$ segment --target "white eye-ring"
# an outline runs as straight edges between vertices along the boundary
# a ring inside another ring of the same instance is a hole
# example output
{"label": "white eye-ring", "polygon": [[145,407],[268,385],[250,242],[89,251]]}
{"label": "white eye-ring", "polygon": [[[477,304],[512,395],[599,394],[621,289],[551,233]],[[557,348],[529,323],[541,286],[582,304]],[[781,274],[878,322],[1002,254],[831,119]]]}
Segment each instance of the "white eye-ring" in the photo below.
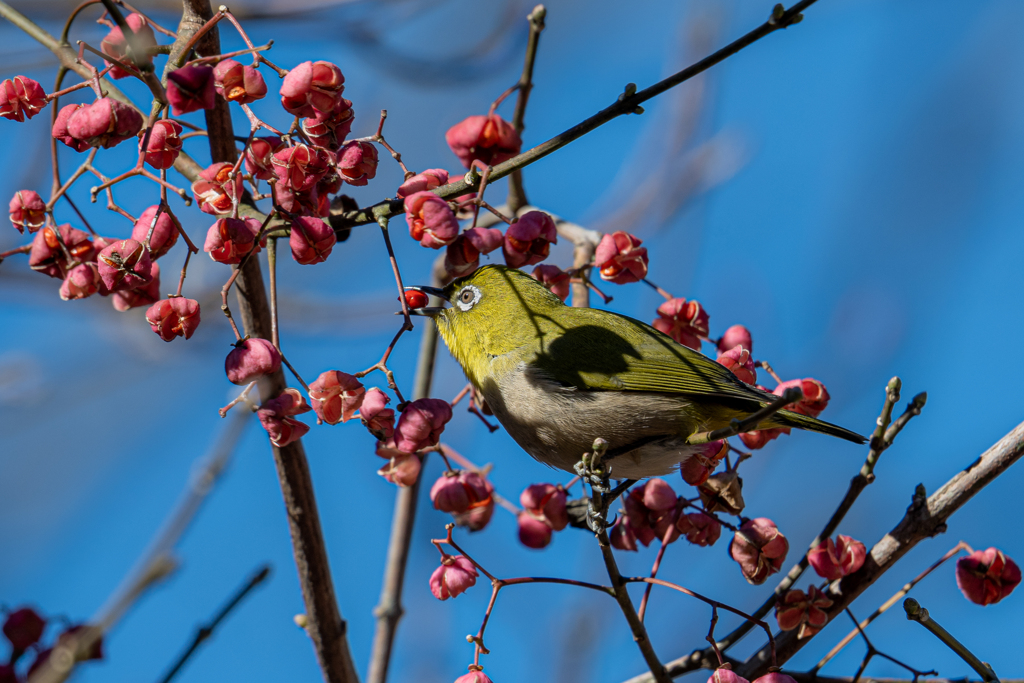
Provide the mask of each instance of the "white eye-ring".
{"label": "white eye-ring", "polygon": [[459,291],[454,301],[461,311],[467,311],[474,307],[480,300],[482,295],[479,289],[475,286],[471,285],[467,285]]}

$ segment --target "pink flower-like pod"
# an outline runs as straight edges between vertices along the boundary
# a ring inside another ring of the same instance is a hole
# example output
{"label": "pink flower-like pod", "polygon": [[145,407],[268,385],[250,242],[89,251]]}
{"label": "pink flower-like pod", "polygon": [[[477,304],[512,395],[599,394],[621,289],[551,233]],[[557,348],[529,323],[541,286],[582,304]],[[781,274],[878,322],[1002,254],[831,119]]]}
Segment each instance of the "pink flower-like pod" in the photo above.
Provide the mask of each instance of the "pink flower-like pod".
{"label": "pink flower-like pod", "polygon": [[152,261],[149,253],[143,244],[133,238],[114,242],[103,249],[97,257],[99,273],[105,288],[111,292],[138,288],[152,281]]}
{"label": "pink flower-like pod", "polygon": [[267,85],[257,68],[250,65],[244,65],[232,59],[227,59],[220,62],[214,67],[213,76],[215,91],[228,101],[240,104],[247,104],[263,98],[267,92]]}
{"label": "pink flower-like pod", "polygon": [[956,570],[956,582],[965,597],[972,602],[983,606],[996,603],[1011,593],[1021,581],[1021,571],[1014,561],[1007,557],[998,549],[991,547],[984,551],[975,551],[957,561]]}
{"label": "pink flower-like pod", "polygon": [[452,412],[450,404],[444,400],[431,398],[423,398],[409,403],[402,413],[395,430],[395,440],[397,449],[409,453],[437,444],[446,424],[452,417]]}
{"label": "pink flower-like pod", "polygon": [[282,107],[291,114],[301,117],[313,117],[318,112],[331,113],[339,102],[344,89],[345,78],[340,69],[329,61],[307,61],[295,67],[285,76],[280,90]]}
{"label": "pink flower-like pod", "polygon": [[453,513],[453,518],[457,526],[466,528],[471,531],[478,531],[486,527],[492,518],[495,507],[494,492],[494,488],[490,481],[485,478],[483,480],[487,494],[482,504],[476,506],[472,506],[466,511],[462,513]]}
{"label": "pink flower-like pod", "polygon": [[487,505],[490,501],[493,488],[488,486],[486,479],[475,472],[463,470],[455,474],[448,472],[439,477],[431,489],[430,496],[435,508],[440,511],[455,514],[463,513],[475,508]]}
{"label": "pink flower-like pod", "polygon": [[818,575],[830,581],[835,581],[860,569],[866,558],[866,549],[863,543],[848,536],[838,535],[835,543],[831,538],[827,538],[808,552],[808,560]]}
{"label": "pink flower-like pod", "polygon": [[191,187],[196,202],[203,212],[214,215],[231,213],[233,207],[233,203],[241,200],[243,189],[243,179],[241,173],[236,174],[233,180],[231,176],[232,164],[225,162],[219,162],[212,165],[200,172],[200,180],[195,181]]}
{"label": "pink flower-like pod", "polygon": [[404,199],[406,197],[419,192],[430,191],[448,183],[449,179],[449,175],[447,171],[443,169],[428,169],[413,176],[404,182],[400,186],[397,191],[397,196]]}
{"label": "pink flower-like pod", "polygon": [[622,231],[618,231],[603,236],[595,252],[595,263],[602,279],[618,284],[626,284],[640,281],[647,276],[649,258],[645,247],[641,247],[642,241],[633,235]]}
{"label": "pink flower-like pod", "polygon": [[378,152],[372,143],[354,140],[342,145],[337,153],[337,170],[342,180],[353,186],[365,186],[369,180],[374,178],[378,164]]}
{"label": "pink flower-like pod", "polygon": [[[67,223],[57,226],[47,226],[36,232],[29,254],[29,266],[34,270],[56,278],[64,279],[69,268],[76,264],[72,261],[83,261],[94,260],[95,246],[84,231],[73,228]],[[72,260],[70,264],[65,254],[65,249]]]}
{"label": "pink flower-like pod", "polygon": [[669,336],[679,343],[695,350],[700,350],[701,344],[701,339],[707,337],[708,333],[709,316],[700,304],[693,300],[688,301],[683,298],[674,298],[663,303],[658,307],[657,312],[659,317],[652,322],[652,326],[656,329]]}
{"label": "pink flower-like pod", "polygon": [[799,627],[798,640],[815,635],[824,627],[828,620],[828,616],[825,610],[833,605],[833,601],[825,596],[816,586],[811,586],[806,594],[801,590],[789,590],[776,605],[776,618],[781,630],[788,631]]}
{"label": "pink flower-like pod", "polygon": [[160,267],[158,263],[154,262],[151,269],[152,280],[147,284],[135,289],[118,291],[111,294],[111,302],[116,311],[123,312],[135,307],[150,306],[161,299],[160,286]]}
{"label": "pink flower-like pod", "polygon": [[352,102],[342,97],[330,112],[316,112],[314,116],[302,119],[302,129],[310,139],[313,144],[335,151],[339,149],[350,132],[354,121],[354,112],[352,108]]}
{"label": "pink flower-like pod", "polygon": [[71,137],[86,142],[89,146],[96,147],[110,148],[128,139],[136,136],[143,127],[143,119],[140,113],[128,105],[108,97],[105,97],[82,107],[70,114],[67,123],[67,132]]}
{"label": "pink flower-like pod", "polygon": [[571,279],[569,273],[562,271],[558,266],[542,264],[535,267],[531,275],[539,281],[554,294],[560,298],[563,302],[567,299],[570,292]]}
{"label": "pink flower-like pod", "polygon": [[300,264],[309,265],[325,262],[337,241],[336,235],[332,228],[319,218],[304,216],[296,216],[292,221],[289,242],[294,260]]}
{"label": "pink flower-like pod", "polygon": [[611,546],[619,550],[636,552],[638,550],[637,543],[637,538],[629,523],[629,518],[625,515],[620,515],[618,519],[615,523],[610,533]]}
{"label": "pink flower-like pod", "polygon": [[437,249],[453,243],[459,234],[459,226],[456,217],[446,202],[432,192],[424,191],[407,196],[404,200],[404,207],[411,237],[425,247]]}
{"label": "pink flower-like pod", "polygon": [[[180,137],[182,126],[176,121],[160,119],[154,123],[145,151],[145,161],[157,169],[166,169],[171,167],[181,152],[183,143]],[[145,130],[139,132],[139,147],[142,152],[142,145],[145,140]]]}
{"label": "pink flower-like pod", "polygon": [[255,137],[245,151],[244,160],[246,171],[251,174],[255,179],[268,180],[275,176],[272,158],[275,153],[283,149],[283,144],[280,138],[276,136]]}
{"label": "pink flower-like pod", "polygon": [[454,277],[466,275],[475,270],[479,265],[479,257],[496,249],[503,244],[504,237],[500,230],[495,228],[489,229],[476,227],[470,229],[459,235],[447,247],[445,259],[445,270]]}
{"label": "pink flower-like pod", "polygon": [[64,300],[81,299],[86,298],[99,291],[103,285],[95,262],[90,261],[75,266],[68,273],[59,290],[60,297]]}
{"label": "pink flower-like pod", "polygon": [[551,244],[557,243],[557,230],[553,219],[548,214],[538,211],[529,211],[506,229],[503,252],[506,263],[509,267],[518,268],[527,265],[534,265],[547,258]]}
{"label": "pink flower-like pod", "polygon": [[11,643],[13,650],[23,652],[40,640],[47,622],[34,610],[26,607],[8,613],[2,628],[4,634]]}
{"label": "pink flower-like pod", "polygon": [[47,105],[46,94],[41,85],[35,80],[19,75],[12,80],[7,79],[0,82],[0,116],[14,121],[23,122],[26,117],[30,119],[39,113]]}
{"label": "pink flower-like pod", "polygon": [[292,417],[312,410],[300,392],[293,388],[286,388],[279,396],[264,403],[257,412],[258,418],[270,437],[272,444],[278,447],[283,447],[299,439],[309,431],[309,426]]}
{"label": "pink flower-like pod", "polygon": [[679,516],[677,527],[680,533],[685,535],[688,542],[703,547],[713,545],[721,536],[721,524],[713,517],[703,512],[695,512]]}
{"label": "pink flower-like pod", "polygon": [[231,382],[237,385],[244,385],[260,377],[274,373],[280,369],[282,361],[281,355],[276,348],[270,341],[260,338],[249,338],[237,343],[234,348],[227,356],[225,362],[225,369],[227,377]]}
{"label": "pink flower-like pod", "polygon": [[321,420],[332,425],[341,422],[346,422],[354,416],[362,404],[366,391],[362,383],[352,375],[335,370],[331,370],[323,373],[313,382],[309,386],[309,394],[313,409]]}
{"label": "pink flower-like pod", "polygon": [[636,540],[646,547],[658,537],[649,521],[650,510],[643,503],[644,494],[643,487],[632,489],[622,500],[625,510],[625,518]]}
{"label": "pink flower-like pod", "polygon": [[780,570],[789,548],[788,541],[769,518],[757,518],[748,521],[741,525],[730,546],[730,555],[739,565],[744,576],[751,584],[760,585],[771,575]]}
{"label": "pink flower-like pod", "polygon": [[320,197],[318,186],[314,186],[309,192],[297,192],[276,183],[273,187],[273,195],[275,203],[289,213],[299,215],[325,217],[329,215],[329,208],[330,202],[329,197]]}
{"label": "pink flower-like pod", "polygon": [[278,179],[279,186],[298,192],[309,192],[317,183],[331,168],[331,153],[315,149],[301,143],[291,147],[282,147],[272,155],[271,162],[274,172]]}
{"label": "pink flower-like pod", "polygon": [[208,231],[204,247],[204,251],[208,252],[214,261],[227,264],[238,264],[251,251],[259,252],[261,245],[256,239],[259,233],[261,226],[259,222],[251,218],[238,219],[228,218],[217,219]]}
{"label": "pink flower-like pod", "polygon": [[522,493],[520,497],[520,502],[526,512],[543,522],[556,531],[562,531],[568,524],[568,517],[566,503],[567,496],[564,488],[548,483],[541,483],[528,486]]}
{"label": "pink flower-like pod", "polygon": [[72,115],[87,105],[82,104],[68,104],[60,109],[51,130],[52,137],[63,143],[76,151],[81,152],[91,148],[89,143],[74,137],[68,132],[68,123]]}
{"label": "pink flower-like pod", "polygon": [[446,600],[457,596],[463,593],[470,587],[474,585],[478,576],[478,571],[471,561],[463,555],[454,556],[445,554],[442,559],[441,564],[432,574],[430,578],[430,590],[438,600]]}
{"label": "pink flower-like pod", "polygon": [[[377,474],[389,482],[399,487],[409,487],[417,482],[422,468],[422,460],[419,455],[401,452],[393,448],[393,442],[389,450],[395,454],[390,456],[388,463],[378,470]],[[380,448],[377,455],[381,454]]]}
{"label": "pink flower-like pod", "polygon": [[189,339],[197,328],[200,322],[200,307],[197,301],[178,296],[160,300],[151,306],[146,313],[146,319],[155,333],[166,342],[170,342],[176,337],[180,336]]}
{"label": "pink flower-like pod", "polygon": [[717,343],[718,352],[723,353],[731,349],[736,346],[742,346],[752,353],[752,339],[750,331],[742,325],[734,325],[729,327]]}
{"label": "pink flower-like pod", "polygon": [[459,677],[454,683],[494,683],[486,674],[484,674],[481,667],[475,667],[471,664],[470,668],[470,672]]}
{"label": "pink flower-like pod", "polygon": [[796,683],[795,679],[787,675],[780,672],[771,672],[754,680],[752,683]]}
{"label": "pink flower-like pod", "polygon": [[[176,244],[179,232],[175,218],[166,210],[161,212],[157,219],[156,215],[159,209],[159,205],[154,205],[147,208],[140,216],[133,227],[132,238],[144,244],[152,228],[153,232],[149,244],[150,255],[152,259],[157,259],[164,255]],[[156,221],[154,226],[154,217]]]}
{"label": "pink flower-like pod", "polygon": [[[157,46],[154,30],[143,16],[134,12],[125,17],[125,21],[134,34],[136,49],[142,52],[134,55],[136,64],[153,66],[153,54],[150,50]],[[127,57],[127,41],[120,27],[115,25],[102,41],[100,47],[102,52],[128,64],[132,64],[132,60]],[[112,79],[120,79],[132,75],[115,64],[108,74]],[[105,59],[105,63],[109,66],[113,63]]]}
{"label": "pink flower-like pod", "polygon": [[[783,434],[790,434],[791,428],[775,428],[773,429],[764,429],[752,432],[742,433],[739,436],[744,445],[752,450],[756,450],[762,448],[770,441],[776,439]],[[757,385],[757,388],[763,391],[768,391],[766,387]]]}
{"label": "pink flower-like pod", "polygon": [[749,683],[746,679],[733,672],[728,664],[724,664],[713,672],[707,683]]}
{"label": "pink flower-like pod", "polygon": [[360,418],[369,431],[380,440],[385,441],[392,438],[394,431],[394,410],[386,407],[391,400],[384,392],[377,388],[370,388],[365,395],[360,410]]}
{"label": "pink flower-like pod", "polygon": [[178,116],[197,110],[208,110],[214,107],[216,94],[213,68],[207,65],[193,64],[174,70],[167,75],[167,84],[166,91],[168,100],[171,105],[173,115]]}
{"label": "pink flower-like pod", "polygon": [[551,526],[527,512],[524,511],[517,514],[518,537],[521,543],[528,548],[537,549],[541,549],[549,545],[552,539],[552,530]]}
{"label": "pink flower-like pod", "polygon": [[45,224],[45,203],[37,192],[30,190],[18,190],[9,202],[9,215],[13,226],[22,234],[26,229],[31,234],[39,230]]}
{"label": "pink flower-like pod", "polygon": [[773,392],[780,397],[789,387],[800,387],[803,393],[803,399],[787,407],[788,410],[812,417],[818,417],[827,406],[830,399],[830,395],[822,383],[812,378],[806,378],[781,382]]}
{"label": "pink flower-like pod", "polygon": [[728,445],[723,439],[705,444],[696,452],[680,464],[680,472],[683,479],[686,483],[695,486],[702,486],[728,452]]}
{"label": "pink flower-like pod", "polygon": [[716,360],[720,364],[729,369],[738,379],[749,384],[756,384],[756,369],[752,358],[748,349],[738,345],[725,352],[720,354]]}
{"label": "pink flower-like pod", "polygon": [[447,143],[466,168],[470,168],[477,160],[485,165],[496,165],[519,154],[522,144],[520,136],[512,125],[496,114],[471,116],[456,124],[447,131],[445,137]]}
{"label": "pink flower-like pod", "polygon": [[659,478],[651,478],[645,484],[642,489],[644,506],[649,510],[661,512],[673,508],[677,501],[677,495],[667,482]]}

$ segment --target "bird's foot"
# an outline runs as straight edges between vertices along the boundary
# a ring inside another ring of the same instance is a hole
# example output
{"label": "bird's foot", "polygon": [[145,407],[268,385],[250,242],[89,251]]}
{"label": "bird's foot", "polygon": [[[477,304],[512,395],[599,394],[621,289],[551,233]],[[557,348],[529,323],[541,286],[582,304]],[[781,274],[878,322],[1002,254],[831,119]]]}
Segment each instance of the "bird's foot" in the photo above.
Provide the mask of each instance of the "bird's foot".
{"label": "bird's foot", "polygon": [[608,445],[605,440],[599,438],[594,441],[592,452],[584,454],[579,462],[575,464],[574,470],[584,484],[590,485],[595,493],[606,494],[611,491],[610,480],[610,467],[606,466],[603,461]]}

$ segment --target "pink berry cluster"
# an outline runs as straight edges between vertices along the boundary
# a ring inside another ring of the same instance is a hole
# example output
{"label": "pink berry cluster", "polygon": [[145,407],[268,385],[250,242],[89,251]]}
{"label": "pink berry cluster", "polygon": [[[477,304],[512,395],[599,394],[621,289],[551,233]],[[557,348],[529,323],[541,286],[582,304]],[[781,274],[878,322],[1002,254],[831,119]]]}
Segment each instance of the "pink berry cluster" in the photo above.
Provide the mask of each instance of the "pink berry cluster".
{"label": "pink berry cluster", "polygon": [[[81,637],[87,627],[83,624],[65,626],[48,647],[42,642],[48,621],[30,607],[22,607],[6,613],[2,629],[3,633],[11,648],[7,664],[0,664],[0,683],[21,683],[28,680],[34,673],[48,661],[55,647],[67,644],[71,638]],[[91,647],[78,653],[78,661],[98,660],[103,658],[102,637],[97,637]],[[23,656],[31,652],[34,656],[32,662],[25,667],[20,666]]]}
{"label": "pink berry cluster", "polygon": [[652,478],[642,485],[631,490],[623,499],[624,509],[612,529],[610,535],[612,546],[619,550],[638,551],[638,543],[646,547],[656,540],[667,545],[684,536],[689,543],[700,546],[709,546],[717,542],[721,534],[721,523],[713,516],[698,509],[692,512],[685,511],[694,502],[676,494],[668,483],[658,478]]}

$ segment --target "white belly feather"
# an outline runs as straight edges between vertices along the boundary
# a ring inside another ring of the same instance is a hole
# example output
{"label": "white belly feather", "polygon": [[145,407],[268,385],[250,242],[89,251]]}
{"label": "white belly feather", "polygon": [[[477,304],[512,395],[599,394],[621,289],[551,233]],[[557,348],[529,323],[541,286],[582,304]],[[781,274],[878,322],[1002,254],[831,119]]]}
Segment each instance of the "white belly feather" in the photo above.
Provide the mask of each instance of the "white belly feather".
{"label": "white belly feather", "polygon": [[570,472],[597,437],[608,440],[610,453],[638,442],[639,446],[610,460],[612,477],[636,479],[668,474],[698,449],[685,443],[685,436],[693,429],[687,429],[687,401],[660,394],[639,392],[585,391],[560,385],[524,363],[519,363],[512,371],[493,375],[502,378],[499,385],[490,380],[480,387],[488,404],[500,422],[520,446],[536,459],[546,464]]}

